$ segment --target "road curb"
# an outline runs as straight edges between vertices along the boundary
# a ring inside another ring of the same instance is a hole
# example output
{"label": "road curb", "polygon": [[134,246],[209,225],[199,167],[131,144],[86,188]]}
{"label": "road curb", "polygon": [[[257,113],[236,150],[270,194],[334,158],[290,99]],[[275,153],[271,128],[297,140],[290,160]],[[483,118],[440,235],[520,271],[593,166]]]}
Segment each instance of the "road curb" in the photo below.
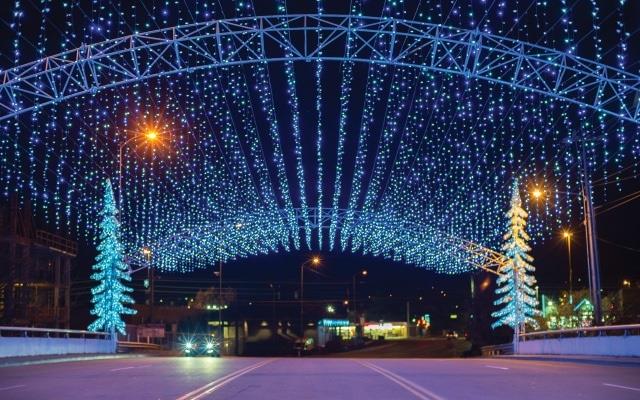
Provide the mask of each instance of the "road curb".
{"label": "road curb", "polygon": [[622,366],[629,367],[640,367],[640,358],[630,357],[593,358],[583,357],[544,356],[529,356],[507,355],[499,356],[489,357],[489,359],[499,359],[531,361],[540,361],[563,362],[598,365]]}
{"label": "road curb", "polygon": [[108,359],[116,359],[135,358],[148,357],[145,355],[139,354],[137,355],[108,355],[78,356],[54,358],[36,359],[25,360],[15,359],[4,361],[0,358],[0,368],[9,367],[24,366],[42,364],[60,363],[65,362],[84,361]]}

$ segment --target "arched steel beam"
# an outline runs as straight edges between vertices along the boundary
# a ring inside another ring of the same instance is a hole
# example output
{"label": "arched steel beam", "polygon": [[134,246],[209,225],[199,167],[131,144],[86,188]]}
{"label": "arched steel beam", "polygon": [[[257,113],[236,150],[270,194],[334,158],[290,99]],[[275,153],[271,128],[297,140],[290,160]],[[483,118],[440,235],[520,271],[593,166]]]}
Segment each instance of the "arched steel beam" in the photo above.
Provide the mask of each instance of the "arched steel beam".
{"label": "arched steel beam", "polygon": [[[418,68],[493,82],[563,100],[635,123],[640,123],[640,77],[613,67],[552,49],[482,32],[421,22],[375,17],[343,15],[297,15],[263,16],[205,22],[156,30],[87,45],[0,72],[0,120],[83,95],[155,77],[210,68],[250,63],[295,60],[311,61],[315,59],[375,63]],[[352,46],[350,53],[344,51],[350,37]]]}

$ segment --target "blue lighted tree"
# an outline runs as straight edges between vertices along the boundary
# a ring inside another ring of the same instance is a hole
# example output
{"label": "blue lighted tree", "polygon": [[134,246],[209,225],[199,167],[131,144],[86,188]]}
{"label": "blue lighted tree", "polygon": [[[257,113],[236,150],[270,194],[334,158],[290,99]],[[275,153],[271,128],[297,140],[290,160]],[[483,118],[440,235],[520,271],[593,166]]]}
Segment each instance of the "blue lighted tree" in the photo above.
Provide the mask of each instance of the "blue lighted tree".
{"label": "blue lighted tree", "polygon": [[121,315],[134,314],[136,311],[124,305],[134,303],[133,298],[127,294],[133,290],[124,285],[123,281],[131,281],[124,258],[123,250],[120,240],[120,225],[117,214],[117,210],[112,187],[110,180],[106,180],[105,184],[104,203],[101,216],[99,243],[97,249],[99,254],[93,267],[94,272],[90,278],[100,283],[92,289],[92,302],[94,306],[90,314],[97,316],[96,320],[87,327],[92,331],[105,331],[113,334],[117,331],[124,335],[125,325]]}
{"label": "blue lighted tree", "polygon": [[514,329],[514,344],[517,344],[517,338],[521,329],[526,323],[537,328],[537,322],[533,317],[540,313],[537,308],[538,304],[534,287],[537,281],[534,276],[535,268],[531,263],[533,259],[528,253],[531,249],[527,242],[531,239],[525,230],[528,213],[522,208],[522,203],[517,182],[513,186],[510,209],[506,214],[508,219],[507,232],[504,236],[505,243],[502,248],[508,261],[497,270],[501,274],[497,279],[497,285],[496,294],[501,297],[493,303],[497,306],[502,306],[499,310],[492,313],[493,317],[497,319],[492,325],[494,329],[500,326],[509,326]]}

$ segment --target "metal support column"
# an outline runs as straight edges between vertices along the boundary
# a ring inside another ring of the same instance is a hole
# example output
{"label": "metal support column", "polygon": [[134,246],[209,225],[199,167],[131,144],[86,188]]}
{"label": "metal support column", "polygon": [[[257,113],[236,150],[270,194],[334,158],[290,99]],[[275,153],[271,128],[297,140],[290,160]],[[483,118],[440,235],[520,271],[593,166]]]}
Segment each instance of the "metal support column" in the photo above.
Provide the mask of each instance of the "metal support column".
{"label": "metal support column", "polygon": [[582,150],[582,165],[583,169],[582,173],[583,177],[582,190],[584,213],[584,221],[587,249],[588,272],[590,296],[594,311],[594,325],[601,325],[602,321],[600,276],[599,259],[597,240],[597,233],[595,215],[592,202],[592,191],[591,184],[589,180],[589,173],[585,150],[583,143]]}

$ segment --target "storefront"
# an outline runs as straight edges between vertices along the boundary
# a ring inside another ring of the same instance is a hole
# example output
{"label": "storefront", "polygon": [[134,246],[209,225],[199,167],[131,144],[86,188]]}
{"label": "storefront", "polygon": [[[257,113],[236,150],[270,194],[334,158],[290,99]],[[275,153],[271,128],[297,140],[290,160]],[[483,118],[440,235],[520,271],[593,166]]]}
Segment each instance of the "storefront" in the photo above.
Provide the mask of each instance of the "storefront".
{"label": "storefront", "polygon": [[366,323],[364,326],[364,336],[374,339],[378,339],[382,338],[387,339],[405,339],[408,337],[407,326],[406,322],[382,322],[378,323]]}
{"label": "storefront", "polygon": [[318,334],[318,346],[325,346],[327,342],[340,338],[343,340],[348,340],[354,337],[356,332],[356,326],[347,320],[331,319],[323,319],[318,322],[317,330]]}

